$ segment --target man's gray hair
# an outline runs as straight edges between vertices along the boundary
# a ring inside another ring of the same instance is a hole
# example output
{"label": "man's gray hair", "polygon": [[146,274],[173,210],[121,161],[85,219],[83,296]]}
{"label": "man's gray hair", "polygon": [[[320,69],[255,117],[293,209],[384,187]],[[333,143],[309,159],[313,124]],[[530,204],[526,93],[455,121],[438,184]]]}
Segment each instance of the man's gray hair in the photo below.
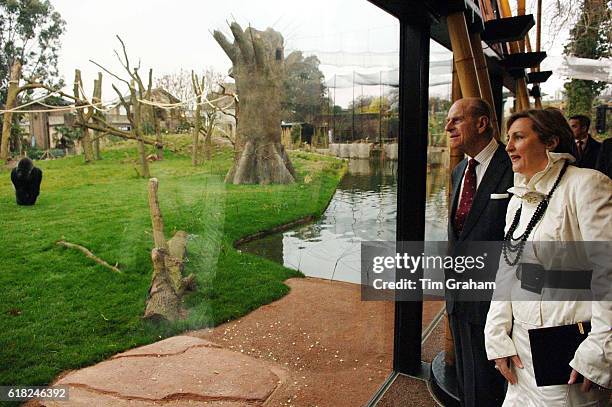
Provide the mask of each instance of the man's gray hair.
{"label": "man's gray hair", "polygon": [[468,98],[463,98],[468,102],[466,108],[466,113],[475,118],[478,118],[483,116],[487,118],[487,125],[485,134],[489,137],[493,137],[494,132],[493,127],[492,121],[493,111],[489,103],[481,98],[473,97]]}

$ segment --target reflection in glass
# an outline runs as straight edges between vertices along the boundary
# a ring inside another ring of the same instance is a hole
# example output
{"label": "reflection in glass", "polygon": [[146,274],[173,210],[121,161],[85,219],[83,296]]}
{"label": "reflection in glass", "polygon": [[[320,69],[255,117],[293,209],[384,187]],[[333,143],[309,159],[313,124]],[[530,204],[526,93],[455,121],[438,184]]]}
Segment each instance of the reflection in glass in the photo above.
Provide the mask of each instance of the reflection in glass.
{"label": "reflection in glass", "polygon": [[[334,196],[322,217],[315,223],[298,227],[292,230],[270,236],[244,245],[241,249],[282,263],[287,267],[299,270],[308,276],[356,283],[360,282],[360,241],[384,240],[394,241],[396,236],[397,174],[397,161],[375,159],[373,160],[350,160],[349,170],[339,185]],[[426,213],[426,240],[446,240],[447,209],[447,173],[442,166],[431,166],[428,171]]]}

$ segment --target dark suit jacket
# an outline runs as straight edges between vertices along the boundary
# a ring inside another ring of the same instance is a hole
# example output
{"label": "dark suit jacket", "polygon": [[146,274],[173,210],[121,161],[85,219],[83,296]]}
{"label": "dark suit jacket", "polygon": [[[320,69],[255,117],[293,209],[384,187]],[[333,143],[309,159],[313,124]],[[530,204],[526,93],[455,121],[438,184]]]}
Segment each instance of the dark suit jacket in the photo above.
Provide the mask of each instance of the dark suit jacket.
{"label": "dark suit jacket", "polygon": [[597,160],[601,147],[601,143],[594,139],[589,135],[587,139],[586,145],[581,158],[576,161],[575,165],[581,168],[586,168],[595,169]]}
{"label": "dark suit jacket", "polygon": [[[491,199],[491,194],[504,194],[513,184],[513,174],[510,160],[505,150],[504,145],[500,144],[493,156],[478,188],[471,208],[461,233],[457,235],[453,225],[453,220],[458,203],[461,184],[468,160],[464,159],[457,165],[452,174],[452,207],[448,230],[450,253],[456,255],[462,242],[477,241],[503,241],[506,211],[510,198],[502,199]],[[458,301],[456,293],[447,293],[446,297],[447,307],[447,312],[468,320],[473,323],[484,325],[489,307],[489,302],[474,302]],[[495,253],[489,253],[487,260],[487,267],[491,267],[496,271],[499,258]]]}
{"label": "dark suit jacket", "polygon": [[607,138],[609,139],[604,140],[602,144],[597,162],[596,169],[600,171],[605,174],[612,179],[612,138]]}

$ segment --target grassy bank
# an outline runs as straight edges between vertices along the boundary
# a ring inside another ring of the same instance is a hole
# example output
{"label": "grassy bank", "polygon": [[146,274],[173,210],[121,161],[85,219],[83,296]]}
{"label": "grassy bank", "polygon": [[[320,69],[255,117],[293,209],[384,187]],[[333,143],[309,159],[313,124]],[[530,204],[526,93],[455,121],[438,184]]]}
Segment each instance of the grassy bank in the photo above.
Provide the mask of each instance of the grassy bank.
{"label": "grassy bank", "polygon": [[[44,172],[41,196],[34,207],[17,207],[7,169],[0,172],[0,312],[0,385],[34,385],[47,383],[62,371],[92,364],[125,349],[152,342],[190,328],[211,327],[240,316],[287,293],[288,288],[282,281],[299,274],[267,260],[234,250],[231,243],[241,237],[309,215],[322,213],[343,172],[343,164],[334,159],[300,153],[291,156],[299,175],[299,182],[292,185],[250,186],[225,185],[222,179],[232,163],[231,150],[219,151],[212,161],[198,167],[191,167],[189,157],[167,153],[164,161],[151,163],[151,174],[160,180],[159,197],[168,239],[178,229],[190,233],[186,271],[196,273],[199,289],[185,300],[190,315],[185,321],[169,326],[153,326],[140,321],[151,276],[150,252],[153,244],[147,198],[147,180],[138,178],[133,163],[134,149],[127,147],[103,153],[103,161],[85,165],[79,156],[36,163]],[[122,274],[117,274],[89,260],[79,252],[57,246],[55,241],[62,239],[88,247],[93,253],[122,270]]]}

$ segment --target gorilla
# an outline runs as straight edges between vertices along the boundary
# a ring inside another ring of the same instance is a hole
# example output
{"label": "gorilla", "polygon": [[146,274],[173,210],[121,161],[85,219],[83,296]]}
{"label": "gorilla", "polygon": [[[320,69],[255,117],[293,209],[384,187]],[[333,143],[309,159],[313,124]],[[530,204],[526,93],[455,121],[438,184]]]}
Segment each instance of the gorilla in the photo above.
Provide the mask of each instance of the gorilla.
{"label": "gorilla", "polygon": [[38,168],[35,167],[31,159],[26,157],[21,159],[16,167],[11,171],[11,179],[15,188],[16,196],[16,203],[19,205],[34,205],[40,192],[40,186],[42,179],[42,171]]}

